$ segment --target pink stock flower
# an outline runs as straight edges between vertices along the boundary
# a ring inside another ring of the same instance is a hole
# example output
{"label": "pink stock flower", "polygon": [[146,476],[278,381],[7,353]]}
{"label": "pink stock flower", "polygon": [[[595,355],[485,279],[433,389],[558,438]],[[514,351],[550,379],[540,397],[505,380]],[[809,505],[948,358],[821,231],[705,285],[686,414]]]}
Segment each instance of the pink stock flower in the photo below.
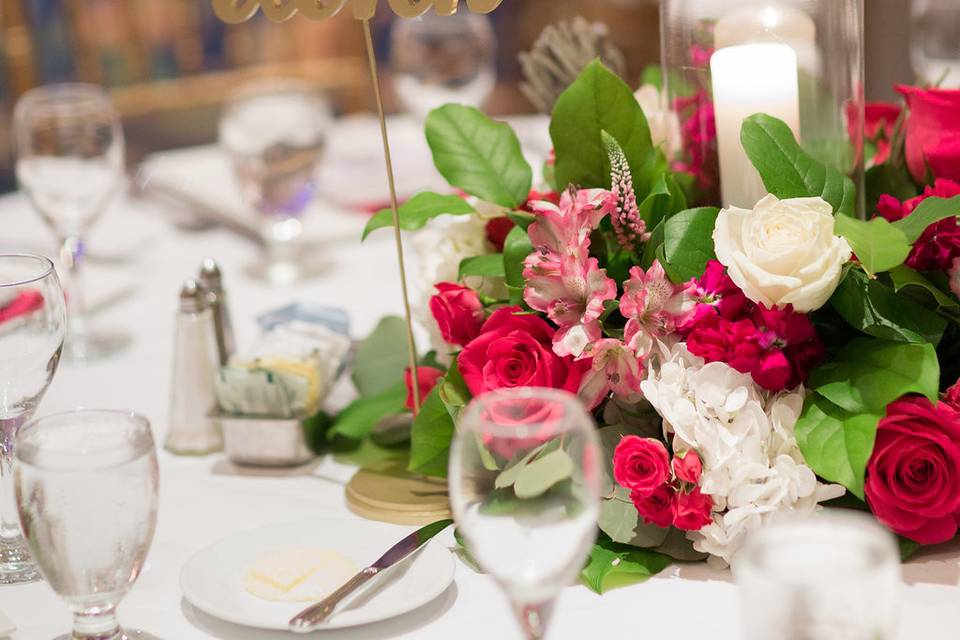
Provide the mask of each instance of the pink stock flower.
{"label": "pink stock flower", "polygon": [[698,279],[691,280],[683,289],[684,294],[694,306],[692,312],[683,316],[677,327],[682,332],[686,332],[702,319],[711,315],[717,315],[731,321],[742,319],[754,309],[753,304],[727,274],[722,263],[712,259],[707,265],[704,274]]}
{"label": "pink stock flower", "polygon": [[951,290],[959,299],[960,297],[960,257],[954,259],[951,269],[949,273],[950,279],[949,281]]}
{"label": "pink stock flower", "polygon": [[620,301],[620,312],[627,320],[624,339],[625,343],[641,357],[645,357],[653,347],[655,340],[674,331],[678,320],[684,313],[684,297],[669,280],[661,264],[657,261],[645,272],[641,267],[633,267],[630,271],[630,278],[624,285],[624,293]]}
{"label": "pink stock flower", "polygon": [[684,160],[674,162],[672,168],[676,171],[689,173],[695,178],[697,186],[705,195],[705,201],[709,201],[713,192],[719,187],[719,167],[715,152],[717,133],[716,135],[715,113],[713,104],[708,93],[701,90],[691,97],[677,98],[674,104],[675,111],[682,116],[681,133],[684,156]]}
{"label": "pink stock flower", "polygon": [[[906,261],[907,266],[920,271],[936,270],[945,272],[952,268],[955,260],[960,257],[960,224],[956,218],[947,218],[929,226],[917,241]],[[877,206],[879,214],[890,222],[894,222],[909,216],[925,200],[931,197],[950,198],[960,195],[960,183],[942,178],[936,180],[933,186],[926,187],[923,194],[915,198],[902,202],[887,194],[882,195]]]}
{"label": "pink stock flower", "polygon": [[703,494],[698,486],[688,493],[681,492],[676,495],[676,514],[673,525],[679,529],[686,531],[698,531],[713,522],[712,515],[713,501],[710,495]]}
{"label": "pink stock flower", "polygon": [[615,339],[600,339],[587,346],[584,350],[582,358],[592,358],[592,368],[585,376],[581,390],[581,396],[594,399],[595,403],[599,403],[611,392],[624,398],[637,398],[641,392],[640,384],[642,380],[643,366],[642,360],[630,349],[620,341]]}

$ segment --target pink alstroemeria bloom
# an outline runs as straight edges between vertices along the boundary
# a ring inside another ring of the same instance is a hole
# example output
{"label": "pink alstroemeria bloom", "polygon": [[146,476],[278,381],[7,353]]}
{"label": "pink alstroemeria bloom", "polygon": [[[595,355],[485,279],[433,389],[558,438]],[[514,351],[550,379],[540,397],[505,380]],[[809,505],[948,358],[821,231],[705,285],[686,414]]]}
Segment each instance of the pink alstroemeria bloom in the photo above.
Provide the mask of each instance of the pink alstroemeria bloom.
{"label": "pink alstroemeria bloom", "polygon": [[615,210],[616,202],[611,192],[601,189],[581,190],[577,191],[570,189],[562,195],[559,205],[546,201],[530,202],[529,206],[538,218],[529,226],[528,233],[535,252],[543,256],[553,254],[557,258],[577,253],[585,257],[589,244],[589,235],[599,224],[603,217]]}
{"label": "pink alstroemeria bloom", "polygon": [[641,393],[640,385],[644,369],[643,361],[621,341],[614,339],[600,339],[585,347],[581,359],[592,358],[591,370],[586,373],[579,393],[588,405],[598,404],[611,392],[625,399],[639,398]]}
{"label": "pink alstroemeria bloom", "polygon": [[624,284],[624,293],[620,301],[620,312],[628,321],[625,328],[624,340],[627,346],[634,350],[638,356],[645,357],[651,350],[656,339],[673,332],[679,319],[689,312],[685,307],[686,298],[678,288],[670,282],[661,264],[656,260],[646,272],[640,267],[633,267],[630,271],[630,279]]}

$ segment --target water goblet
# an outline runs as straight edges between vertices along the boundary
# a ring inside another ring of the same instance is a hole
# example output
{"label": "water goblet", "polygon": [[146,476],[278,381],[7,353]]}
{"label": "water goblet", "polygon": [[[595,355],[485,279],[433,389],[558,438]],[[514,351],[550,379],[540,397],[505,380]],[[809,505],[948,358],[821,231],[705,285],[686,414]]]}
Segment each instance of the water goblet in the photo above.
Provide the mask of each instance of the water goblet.
{"label": "water goblet", "polygon": [[15,439],[18,430],[32,415],[50,383],[59,363],[66,327],[65,300],[54,265],[49,259],[39,256],[7,254],[0,256],[0,585],[27,582],[39,579],[20,531],[14,496],[13,474]]}
{"label": "water goblet", "polygon": [[745,546],[734,558],[733,569],[741,594],[741,610],[745,640],[766,640],[773,637],[788,640],[891,640],[896,636],[900,583],[900,562],[893,536],[872,518],[864,514],[836,509],[801,518],[787,518],[769,524],[751,535]]}
{"label": "water goblet", "polygon": [[67,359],[81,361],[96,359],[115,352],[129,342],[129,337],[119,332],[94,331],[88,326],[82,277],[86,235],[124,183],[124,139],[119,117],[108,95],[101,87],[80,83],[45,85],[28,91],[17,101],[13,121],[17,180],[35,208],[61,242],[61,262],[65,269],[69,321],[66,351]]}
{"label": "water goblet", "polygon": [[115,610],[143,569],[156,525],[158,494],[158,469],[155,445],[148,420],[130,412],[79,410],[34,419],[22,427],[17,437],[16,498],[20,521],[39,571],[55,592],[66,602],[74,617],[73,631],[57,640],[156,640],[142,631],[120,629]]}
{"label": "water goblet", "polygon": [[229,157],[244,201],[262,217],[267,252],[264,273],[267,280],[276,284],[291,284],[301,277],[299,241],[303,230],[300,218],[313,200],[317,187],[317,170],[333,120],[332,109],[324,96],[307,83],[293,79],[258,81],[241,87],[228,99],[222,112],[219,127],[219,143]]}
{"label": "water goblet", "polygon": [[553,389],[523,388],[486,393],[474,399],[460,417],[450,452],[449,481],[451,501],[458,529],[478,564],[496,580],[508,597],[527,639],[543,638],[554,601],[561,589],[576,580],[596,539],[603,465],[595,425],[578,399],[569,393]]}

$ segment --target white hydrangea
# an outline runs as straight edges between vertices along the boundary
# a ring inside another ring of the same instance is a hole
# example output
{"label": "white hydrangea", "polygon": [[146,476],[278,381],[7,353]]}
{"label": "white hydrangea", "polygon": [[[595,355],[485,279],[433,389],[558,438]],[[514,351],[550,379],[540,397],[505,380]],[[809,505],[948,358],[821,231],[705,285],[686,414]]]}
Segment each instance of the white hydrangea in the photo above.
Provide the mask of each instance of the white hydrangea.
{"label": "white hydrangea", "polygon": [[802,409],[804,397],[803,389],[771,396],[758,387],[749,374],[741,374],[724,363],[707,363],[689,352],[683,342],[670,346],[661,343],[651,362],[647,379],[641,385],[646,397],[664,419],[664,432],[673,435],[673,449],[678,453],[694,449],[703,461],[702,492],[712,496],[714,503],[714,522],[697,532],[687,533],[696,549],[729,563],[748,533],[779,513],[792,510],[813,510],[819,502],[842,495],[843,488],[820,484],[805,462],[794,437],[794,427]]}

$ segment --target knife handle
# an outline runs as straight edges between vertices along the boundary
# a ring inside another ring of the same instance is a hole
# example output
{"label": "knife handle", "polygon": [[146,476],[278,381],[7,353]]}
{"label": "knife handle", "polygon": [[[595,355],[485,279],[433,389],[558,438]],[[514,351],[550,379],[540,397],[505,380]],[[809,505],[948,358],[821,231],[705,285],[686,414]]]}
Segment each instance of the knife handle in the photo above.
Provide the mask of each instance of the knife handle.
{"label": "knife handle", "polygon": [[361,587],[380,572],[378,568],[371,566],[364,569],[322,601],[306,609],[290,620],[288,624],[289,630],[296,633],[308,633],[314,630],[328,618],[342,601]]}

